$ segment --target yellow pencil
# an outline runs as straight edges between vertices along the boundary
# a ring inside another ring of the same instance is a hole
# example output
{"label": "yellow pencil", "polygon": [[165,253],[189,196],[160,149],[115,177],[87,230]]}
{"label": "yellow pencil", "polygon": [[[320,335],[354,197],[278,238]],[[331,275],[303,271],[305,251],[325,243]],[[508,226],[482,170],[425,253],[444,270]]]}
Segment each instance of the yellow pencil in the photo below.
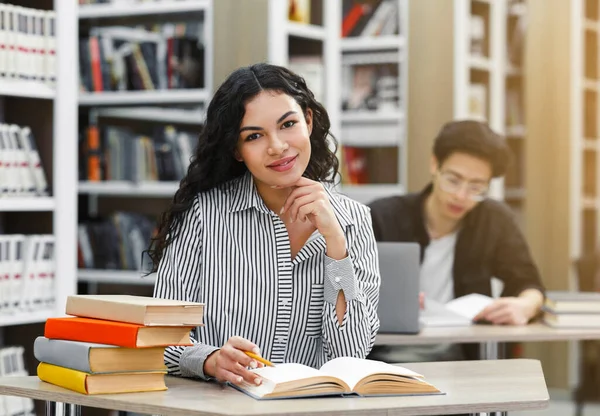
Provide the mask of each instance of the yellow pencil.
{"label": "yellow pencil", "polygon": [[275,367],[275,365],[269,361],[253,353],[248,351],[244,351],[245,354],[254,359],[266,365],[266,366],[270,366]]}

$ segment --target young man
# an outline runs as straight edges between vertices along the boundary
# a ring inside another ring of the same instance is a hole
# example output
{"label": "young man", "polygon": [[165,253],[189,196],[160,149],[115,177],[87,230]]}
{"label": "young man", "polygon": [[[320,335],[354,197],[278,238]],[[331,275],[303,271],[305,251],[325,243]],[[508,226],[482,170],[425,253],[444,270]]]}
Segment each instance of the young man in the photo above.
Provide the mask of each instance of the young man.
{"label": "young man", "polygon": [[[530,255],[527,244],[514,219],[509,207],[501,202],[486,198],[491,179],[505,174],[510,152],[503,138],[492,131],[487,124],[475,121],[454,121],[443,126],[434,143],[431,168],[432,181],[421,193],[390,197],[373,202],[370,206],[375,236],[378,241],[418,242],[421,247],[421,262],[420,287],[426,298],[443,303],[460,296],[472,293],[491,295],[491,278],[495,277],[504,282],[502,295],[475,317],[499,325],[524,325],[540,311],[544,297],[539,273]],[[413,355],[408,359],[444,359],[477,358],[476,346],[459,347],[446,345],[412,348]],[[379,346],[373,350],[371,357],[388,361],[402,361],[402,354],[412,349]]]}

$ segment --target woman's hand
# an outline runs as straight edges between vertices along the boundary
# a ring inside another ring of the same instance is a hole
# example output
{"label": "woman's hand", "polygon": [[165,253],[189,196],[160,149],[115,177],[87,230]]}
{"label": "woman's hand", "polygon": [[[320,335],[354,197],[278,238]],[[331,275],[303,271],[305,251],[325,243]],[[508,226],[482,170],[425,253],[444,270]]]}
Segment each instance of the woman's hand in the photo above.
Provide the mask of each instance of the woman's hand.
{"label": "woman's hand", "polygon": [[327,193],[321,183],[302,177],[293,185],[294,189],[288,196],[281,211],[281,215],[288,211],[291,222],[309,220],[312,224],[323,236],[326,240],[343,237],[344,233],[336,217]]}
{"label": "woman's hand", "polygon": [[225,345],[220,349],[211,354],[204,362],[204,374],[213,377],[222,382],[228,381],[235,384],[239,384],[243,381],[256,385],[260,385],[262,381],[256,374],[248,370],[247,367],[253,368],[262,367],[262,364],[253,359],[244,353],[244,351],[249,351],[256,354],[260,354],[259,348],[253,343],[248,340],[241,337],[234,336],[229,339]]}

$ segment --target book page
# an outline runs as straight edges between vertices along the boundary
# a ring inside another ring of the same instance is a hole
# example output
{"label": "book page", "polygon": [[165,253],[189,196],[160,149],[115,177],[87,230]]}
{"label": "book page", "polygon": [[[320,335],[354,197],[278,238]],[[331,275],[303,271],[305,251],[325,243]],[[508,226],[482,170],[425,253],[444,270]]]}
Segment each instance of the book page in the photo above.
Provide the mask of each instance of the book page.
{"label": "book page", "polygon": [[446,305],[431,299],[426,298],[424,303],[425,309],[420,311],[419,321],[426,327],[447,327],[468,326],[472,324],[472,320],[464,316],[454,312],[445,306]]}
{"label": "book page", "polygon": [[403,367],[389,364],[379,361],[349,357],[339,357],[326,363],[320,368],[320,372],[330,376],[337,377],[345,381],[352,390],[361,379],[370,375],[377,374],[392,374],[417,378],[421,378],[421,375]]}
{"label": "book page", "polygon": [[455,313],[465,317],[471,320],[482,310],[495,300],[491,297],[479,294],[470,294],[455,299],[445,304],[446,308]]}
{"label": "book page", "polygon": [[270,367],[270,366],[254,369],[253,372],[259,375],[263,378],[271,381],[276,384],[297,380],[320,376],[324,375],[318,370],[301,364],[291,363],[286,363],[284,364],[278,364],[274,367]]}

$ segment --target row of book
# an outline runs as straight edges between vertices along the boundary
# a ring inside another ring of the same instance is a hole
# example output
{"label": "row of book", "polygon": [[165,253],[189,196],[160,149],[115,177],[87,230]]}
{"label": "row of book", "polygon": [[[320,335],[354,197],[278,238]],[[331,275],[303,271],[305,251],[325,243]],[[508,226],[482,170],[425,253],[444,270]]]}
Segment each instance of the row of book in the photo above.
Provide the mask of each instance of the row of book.
{"label": "row of book", "polygon": [[84,269],[138,270],[142,269],[142,254],[148,247],[152,236],[155,231],[156,224],[142,214],[122,212],[118,211],[112,214],[109,218],[92,220],[80,223],[78,227],[78,267]]}
{"label": "row of book", "polygon": [[[399,77],[400,69],[398,64],[393,63],[360,63],[373,61],[368,56],[374,55],[374,62],[381,58],[381,54],[347,54],[342,59],[342,110],[362,110],[386,112],[397,112],[401,105],[401,100],[399,84]],[[390,57],[392,62],[398,59],[396,54],[392,53]]]}
{"label": "row of book", "polygon": [[51,10],[40,10],[1,3],[0,8],[0,77],[11,80],[23,80],[44,82],[54,86],[56,79],[56,13]]}
{"label": "row of book", "polygon": [[42,166],[35,139],[30,128],[26,126],[21,127],[15,124],[6,124],[0,123],[0,198],[34,196],[43,196],[48,195],[48,187],[45,173]]}
{"label": "row of book", "polygon": [[0,315],[12,315],[24,312],[52,309],[54,305],[55,239],[54,235],[30,235],[15,234],[11,235],[0,235]]}
{"label": "row of book", "polygon": [[348,146],[342,146],[341,177],[342,184],[348,185],[367,184],[397,184],[399,178],[398,174],[399,170],[398,165],[398,147],[376,147],[368,148]]}
{"label": "row of book", "polygon": [[398,34],[400,30],[398,0],[376,0],[360,2],[352,0],[344,0],[342,11],[343,15],[342,22],[342,29],[341,33],[342,37],[369,36],[381,36]]}
{"label": "row of book", "polygon": [[[24,363],[24,347],[20,346],[8,346],[0,349],[0,377],[11,377],[28,376]],[[35,415],[34,403],[32,399],[28,398],[13,396],[8,396],[0,395],[0,416],[26,416]]]}
{"label": "row of book", "polygon": [[45,322],[44,336],[36,339],[34,345],[34,355],[39,362],[36,375],[43,381],[85,394],[100,394],[167,390],[164,378],[166,369],[163,358],[164,348],[168,346],[191,346],[190,331],[197,326],[202,326],[204,305],[200,303],[166,300],[147,297],[120,295],[74,295],[68,297],[65,310],[69,317],[50,318]]}
{"label": "row of book", "polygon": [[185,176],[194,150],[197,142],[197,134],[190,132],[176,130],[172,125],[155,127],[151,135],[139,134],[129,128],[118,126],[89,126],[80,136],[79,179],[91,181],[125,180],[137,182],[144,181],[177,181]]}
{"label": "row of book", "polygon": [[150,26],[130,27],[123,26],[93,27],[90,31],[89,36],[80,38],[79,43],[80,77],[80,90],[90,92],[138,90],[154,90],[192,88],[204,88],[204,25],[203,21],[163,23]]}

